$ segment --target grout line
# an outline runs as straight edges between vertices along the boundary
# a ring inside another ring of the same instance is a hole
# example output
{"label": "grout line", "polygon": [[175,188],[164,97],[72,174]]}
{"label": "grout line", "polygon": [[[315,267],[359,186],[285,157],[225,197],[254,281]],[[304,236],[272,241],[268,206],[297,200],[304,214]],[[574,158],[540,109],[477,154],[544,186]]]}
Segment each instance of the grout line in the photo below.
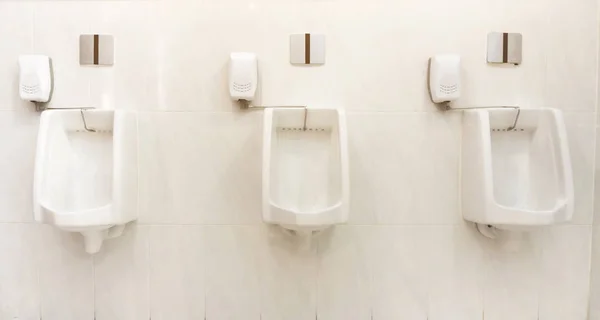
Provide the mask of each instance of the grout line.
{"label": "grout line", "polygon": [[315,319],[318,320],[319,318],[319,292],[320,294],[319,278],[321,267],[320,262],[321,246],[321,242],[317,237],[316,242],[316,257],[315,261],[316,265],[315,286]]}
{"label": "grout line", "polygon": [[[115,109],[118,110],[126,110],[135,111],[139,113],[146,113],[150,114],[154,113],[158,114],[181,113],[187,113],[210,114],[250,114],[255,113],[262,112],[262,109],[251,110],[229,111],[198,110],[148,110],[126,109]],[[442,112],[433,110],[431,111],[418,111],[396,110],[356,110],[340,108],[346,112],[346,114],[386,114],[390,113],[405,114],[443,114]],[[585,110],[580,112],[586,112]]]}
{"label": "grout line", "polygon": [[207,312],[207,265],[206,267],[207,263],[206,264],[207,258],[207,254],[206,239],[207,241],[206,231],[204,227],[201,228],[202,240],[202,257],[204,264],[202,270],[203,268],[203,276],[202,280],[203,286],[204,311],[204,320],[207,320],[208,315]]}
{"label": "grout line", "polygon": [[[198,223],[194,224],[161,223],[134,223],[133,226],[148,227],[158,227],[179,226],[183,227],[187,226],[191,227],[195,226],[218,227],[259,227],[267,224],[202,224]],[[341,224],[336,226],[345,227],[448,227],[461,226],[463,223],[451,223],[445,224],[441,223],[421,224],[407,224],[392,223],[388,224]],[[600,225],[576,223],[577,224],[570,224],[552,225],[547,227],[556,228],[579,227],[600,227]],[[0,222],[0,225],[38,225],[38,222]]]}
{"label": "grout line", "polygon": [[[262,112],[262,110],[238,110],[226,111],[204,110],[154,110],[132,109],[123,108],[114,110],[130,111],[134,111],[140,114],[181,114],[179,113],[187,114],[192,113],[210,115],[229,115],[227,114],[235,115],[250,114]],[[419,114],[423,115],[430,114],[444,116],[451,117],[450,114],[445,113],[438,110],[374,110],[352,109],[340,108],[346,112],[346,115],[363,115],[386,114],[395,114],[400,115]],[[563,112],[563,114],[596,114],[596,112],[592,110],[565,110],[558,108],[554,108]],[[0,109],[1,112],[19,111],[12,109]],[[460,115],[460,113],[452,113],[455,114]]]}
{"label": "grout line", "polygon": [[[251,224],[253,225],[245,224],[137,224],[137,226],[144,227],[195,227],[199,226],[208,227],[261,227],[267,224]],[[342,224],[335,226],[346,227],[451,227],[460,226],[460,224]],[[580,225],[583,226],[592,226],[590,225]],[[571,225],[564,225],[567,226],[573,226]]]}
{"label": "grout line", "polygon": [[[442,223],[420,224],[411,224],[392,223],[388,224],[342,224],[334,226],[345,227],[417,227],[451,227],[460,226],[464,223],[450,223],[446,224]],[[218,227],[258,227],[268,225],[266,224],[186,224],[158,223],[142,224],[138,223],[137,226],[150,227],[179,226],[185,227],[186,226],[195,226]],[[579,223],[575,224],[563,224],[551,225],[547,227],[556,227],[560,228],[567,227],[596,227],[592,224],[584,224]],[[544,228],[547,226],[540,226],[540,228]],[[466,224],[470,221],[465,221]]]}
{"label": "grout line", "polygon": [[36,243],[36,255],[38,258],[36,263],[37,265],[36,269],[37,275],[37,289],[39,306],[39,319],[42,320],[43,308],[42,293],[41,270],[41,257],[46,255],[40,254],[42,239],[42,235],[46,233],[39,227],[37,227],[41,230],[33,230],[35,233],[37,238]]}
{"label": "grout line", "polygon": [[[139,114],[177,114],[182,113],[187,114],[192,113],[210,115],[233,115],[252,114],[262,112],[262,109],[250,110],[236,110],[226,111],[204,110],[150,110],[123,108],[117,108],[116,111],[133,111]],[[375,110],[357,109],[339,108],[346,112],[346,115],[363,115],[386,114],[408,115],[411,114],[431,115],[431,114],[443,116],[447,114],[450,118],[450,114],[437,110]],[[559,108],[555,108],[566,114],[596,114],[596,112],[592,110],[564,110]],[[15,112],[22,113],[23,110],[14,108],[6,109],[0,108],[0,112]],[[48,110],[54,110],[51,106]],[[452,113],[455,114],[460,115],[460,113]],[[33,115],[37,113],[32,112]]]}
{"label": "grout line", "polygon": [[41,223],[35,222],[0,222],[0,225],[38,225]]}
{"label": "grout line", "polygon": [[96,296],[96,255],[92,255],[92,291],[93,289],[92,295],[93,299],[92,303],[93,307],[93,312],[94,320],[96,319],[96,313],[97,309],[96,302],[97,301]]}
{"label": "grout line", "polygon": [[150,249],[150,230],[146,230],[145,241],[146,248],[145,257],[145,262],[144,264],[147,272],[146,277],[147,292],[146,293],[146,300],[148,304],[148,308],[147,310],[149,319],[152,320],[152,303],[151,298],[152,294],[151,287],[151,267],[150,254],[151,256]]}
{"label": "grout line", "polygon": [[[115,110],[124,110],[135,111],[139,113],[189,113],[212,114],[248,114],[262,112],[264,109],[236,110],[226,111],[204,110],[156,110],[130,109],[124,108]],[[385,114],[389,113],[408,114],[445,114],[444,112],[437,110],[376,110],[358,109],[338,108],[346,111],[346,114]],[[592,113],[592,111],[579,110],[581,111],[572,111],[575,112],[587,112]],[[570,111],[563,111],[564,112],[572,112]],[[336,109],[333,106],[332,109]]]}

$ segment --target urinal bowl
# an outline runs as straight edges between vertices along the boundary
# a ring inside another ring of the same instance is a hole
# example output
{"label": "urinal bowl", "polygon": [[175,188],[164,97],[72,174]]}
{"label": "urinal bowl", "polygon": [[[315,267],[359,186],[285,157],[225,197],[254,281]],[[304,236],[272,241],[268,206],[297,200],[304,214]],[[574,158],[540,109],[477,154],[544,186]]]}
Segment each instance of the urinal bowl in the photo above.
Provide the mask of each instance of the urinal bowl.
{"label": "urinal bowl", "polygon": [[263,217],[266,223],[276,224],[300,234],[318,231],[347,221],[349,192],[346,126],[343,111],[334,109],[298,109],[265,109],[263,157]]}
{"label": "urinal bowl", "polygon": [[120,235],[124,225],[137,218],[137,118],[134,112],[89,110],[84,111],[85,125],[80,109],[72,110],[51,110],[43,112],[38,139],[34,185],[34,211],[36,221],[52,225],[64,231],[81,233],[84,238],[86,252],[97,253],[104,240]]}
{"label": "urinal bowl", "polygon": [[560,111],[552,109],[526,109],[520,111],[516,128],[511,128],[517,115],[517,110],[505,109],[469,110],[464,112],[463,121],[463,140],[461,174],[463,219],[480,224],[493,226],[500,229],[527,229],[537,226],[552,225],[570,221],[573,214],[573,185],[571,164],[564,122]]}

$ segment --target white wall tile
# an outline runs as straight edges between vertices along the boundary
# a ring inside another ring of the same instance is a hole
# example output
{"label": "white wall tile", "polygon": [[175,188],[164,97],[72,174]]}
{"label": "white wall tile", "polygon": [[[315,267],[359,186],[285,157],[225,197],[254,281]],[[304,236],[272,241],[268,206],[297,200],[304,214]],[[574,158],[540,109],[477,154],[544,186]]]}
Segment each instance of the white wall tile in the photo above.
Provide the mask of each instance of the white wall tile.
{"label": "white wall tile", "polygon": [[32,197],[34,164],[39,116],[32,111],[24,110],[17,111],[0,111],[0,181],[0,222],[28,222],[33,221]]}
{"label": "white wall tile", "polygon": [[[235,51],[256,51],[256,31],[262,23],[260,12],[252,9],[250,3],[226,7],[217,2],[179,1],[161,2],[156,20],[161,27],[155,32],[156,76],[149,92],[157,101],[159,110],[178,111],[231,111],[237,108],[229,97],[227,83],[229,53]],[[217,41],[219,45],[214,45],[211,41]]]}
{"label": "white wall tile", "polygon": [[235,320],[239,319],[256,320],[260,319],[261,314],[260,261],[261,246],[260,241],[260,227],[254,226],[205,226],[205,233],[206,254],[205,258],[206,264],[206,318],[213,320]]}
{"label": "white wall tile", "polygon": [[377,231],[376,227],[366,226],[339,226],[327,231],[318,237],[318,254],[319,258],[318,281],[318,300],[317,305],[318,319],[327,320],[345,319],[350,320],[371,320],[371,308],[373,300],[372,285],[372,265],[375,261],[371,258],[375,255],[374,246],[374,236]]}
{"label": "white wall tile", "polygon": [[261,289],[261,320],[276,320],[280,319],[299,320],[314,320],[317,312],[316,300],[317,292],[317,237],[300,237],[285,233],[280,227],[272,226],[264,226],[261,232],[261,267],[260,271]]}
{"label": "white wall tile", "polygon": [[150,309],[151,318],[157,320],[182,319],[204,319],[205,311],[205,297],[204,278],[205,258],[204,245],[205,239],[203,230],[201,226],[150,226],[149,231]]}
{"label": "white wall tile", "polygon": [[372,288],[373,298],[372,306],[373,310],[373,319],[391,320],[396,319],[406,319],[423,320],[427,319],[428,306],[429,278],[432,267],[432,244],[436,243],[433,239],[436,235],[435,228],[423,227],[415,227],[396,226],[392,227],[378,227],[375,236],[375,244],[372,249],[374,253],[373,263],[373,284]]}
{"label": "white wall tile", "polygon": [[40,244],[40,277],[41,299],[41,319],[54,320],[90,320],[94,318],[94,272],[92,255],[87,254],[84,249],[83,240],[80,234],[64,232],[52,226],[46,225],[39,226],[40,236],[42,240]]}
{"label": "white wall tile", "polygon": [[481,320],[483,313],[483,283],[485,267],[483,241],[483,236],[476,231],[474,226],[468,222],[452,227],[439,227],[434,230],[435,234],[431,240],[435,241],[432,246],[431,256],[432,262],[432,269],[430,274],[428,319],[433,320]]}
{"label": "white wall tile", "polygon": [[541,277],[539,293],[539,319],[550,320],[568,319],[579,320],[587,320],[588,302],[588,292],[590,285],[590,258],[592,231],[591,226],[562,226],[545,229],[541,240]]}
{"label": "white wall tile", "polygon": [[121,237],[105,241],[100,252],[94,256],[95,276],[95,314],[96,320],[149,320],[149,306],[148,252],[148,227],[129,224]]}
{"label": "white wall tile", "polygon": [[40,320],[40,297],[38,271],[39,230],[37,225],[19,224],[0,224],[0,266],[0,319]]}
{"label": "white wall tile", "polygon": [[[454,14],[461,11],[466,12],[479,7],[478,3],[468,1],[472,8],[459,2],[453,7],[442,1],[427,1],[415,6],[406,1],[372,1],[366,6],[362,3],[343,10],[349,13],[342,18],[343,23],[336,23],[333,32],[343,45],[342,51],[330,60],[340,60],[344,63],[338,72],[343,72],[352,64],[352,76],[343,77],[344,93],[352,98],[352,110],[387,111],[436,111],[435,106],[431,103],[427,89],[428,58],[439,53],[455,52],[463,54],[459,41],[464,33],[459,27],[471,20],[475,15],[463,15],[459,18]],[[376,95],[365,94],[366,88],[379,88],[380,93]],[[466,40],[470,42],[477,41],[479,37],[475,35]],[[439,31],[443,28],[445,37],[439,37]],[[384,43],[386,49],[376,50]],[[419,32],[415,33],[415,25],[419,25]],[[479,16],[485,13],[477,10]]]}
{"label": "white wall tile", "polygon": [[0,4],[0,38],[3,44],[0,53],[0,87],[0,110],[14,110],[24,108],[31,104],[21,100],[19,96],[18,81],[18,56],[22,54],[31,54],[33,50],[33,5],[31,2],[19,1],[2,1]]}
{"label": "white wall tile", "polygon": [[[333,15],[331,9],[337,4],[329,2],[283,1],[272,3],[266,1],[261,5],[257,6],[255,10],[260,13],[263,20],[257,33],[262,41],[253,43],[260,57],[261,85],[259,100],[263,105],[301,105],[335,107],[349,108],[353,102],[353,98],[358,94],[350,90],[345,92],[345,77],[340,75],[350,71],[343,55],[337,54],[338,42],[344,36],[338,35],[334,37],[330,30],[335,23],[347,25],[342,17],[345,8],[335,7],[339,9]],[[319,33],[326,35],[326,64],[317,66],[290,65],[289,35],[306,32]],[[359,70],[354,70],[355,65],[352,69],[352,74],[360,74]],[[360,100],[367,105],[370,101]]]}
{"label": "white wall tile", "polygon": [[97,1],[87,5],[95,13],[90,20],[90,30],[96,34],[108,34],[113,36],[115,41],[115,48],[114,52],[115,64],[110,67],[101,67],[90,70],[91,91],[91,106],[102,108],[143,110],[156,110],[158,103],[155,92],[152,91],[157,80],[158,71],[157,56],[157,31],[160,27],[157,23],[157,12],[160,1],[120,1],[115,2]]}
{"label": "white wall tile", "polygon": [[[508,0],[499,2],[480,2],[474,5],[473,1],[461,2],[463,6],[472,6],[469,15],[459,13],[459,27],[455,29],[459,37],[458,50],[462,56],[463,80],[463,94],[461,98],[455,105],[464,107],[475,106],[481,106],[516,105],[526,107],[541,107],[546,106],[545,94],[546,84],[546,40],[552,37],[546,33],[548,22],[547,15],[546,2],[539,0],[529,1],[525,3],[514,0]],[[486,63],[487,36],[488,32],[515,32],[520,33],[524,36],[523,53],[523,62],[520,66],[508,65],[496,65]],[[519,10],[513,9],[519,6]]]}
{"label": "white wall tile", "polygon": [[210,224],[258,224],[261,220],[261,176],[262,132],[261,127],[262,111],[250,111],[246,113],[233,114],[225,113],[145,113],[140,115],[140,223]]}
{"label": "white wall tile", "polygon": [[540,283],[540,254],[539,231],[526,233],[511,232],[506,231],[501,233],[499,238],[492,241],[484,239],[485,260],[484,299],[484,315],[486,320],[503,320],[507,319],[522,320],[538,319],[538,304],[539,298],[538,291]]}
{"label": "white wall tile", "polygon": [[575,209],[572,224],[591,224],[593,220],[594,204],[594,176],[596,136],[595,120],[594,113],[582,112],[569,112],[564,114],[565,123],[567,130],[573,173],[575,196]]}
{"label": "white wall tile", "polygon": [[[547,64],[546,79],[546,87],[547,105],[551,107],[557,107],[565,110],[592,111],[596,110],[598,59],[597,45],[599,32],[597,15],[598,7],[597,1],[591,0],[583,0],[574,5],[572,1],[564,0],[553,2],[552,6],[545,6],[549,12],[548,17],[549,21],[548,28],[544,33],[550,33],[552,37],[546,37]],[[585,37],[576,35],[586,35]]]}
{"label": "white wall tile", "polygon": [[460,114],[456,113],[437,114],[421,113],[379,113],[375,114],[353,113],[348,115],[351,177],[351,211],[350,224],[452,224],[461,220],[458,208],[458,174],[460,143]]}
{"label": "white wall tile", "polygon": [[38,1],[34,7],[34,53],[51,56],[52,62],[54,87],[51,101],[47,106],[60,108],[90,106],[90,72],[93,68],[79,66],[79,35],[90,33],[89,22],[94,13],[86,2],[54,1]]}

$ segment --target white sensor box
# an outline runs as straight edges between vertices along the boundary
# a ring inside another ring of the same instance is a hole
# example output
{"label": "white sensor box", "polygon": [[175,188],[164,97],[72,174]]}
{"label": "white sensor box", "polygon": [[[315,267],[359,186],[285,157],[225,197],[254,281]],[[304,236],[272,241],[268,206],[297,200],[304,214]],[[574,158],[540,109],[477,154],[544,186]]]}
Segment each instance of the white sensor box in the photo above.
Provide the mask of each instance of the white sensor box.
{"label": "white sensor box", "polygon": [[229,87],[231,98],[234,100],[239,100],[252,101],[255,97],[258,84],[258,63],[256,54],[252,53],[236,52],[238,53],[231,53],[230,59],[229,82]]}
{"label": "white sensor box", "polygon": [[49,102],[52,88],[51,62],[49,56],[39,55],[21,55],[19,59],[20,74],[19,89],[21,99],[34,102]]}
{"label": "white sensor box", "polygon": [[460,71],[461,65],[461,58],[459,55],[448,54],[444,55],[437,55],[431,58],[430,63],[429,86],[432,101],[435,103],[440,103],[453,101],[459,98],[461,93],[461,75]]}

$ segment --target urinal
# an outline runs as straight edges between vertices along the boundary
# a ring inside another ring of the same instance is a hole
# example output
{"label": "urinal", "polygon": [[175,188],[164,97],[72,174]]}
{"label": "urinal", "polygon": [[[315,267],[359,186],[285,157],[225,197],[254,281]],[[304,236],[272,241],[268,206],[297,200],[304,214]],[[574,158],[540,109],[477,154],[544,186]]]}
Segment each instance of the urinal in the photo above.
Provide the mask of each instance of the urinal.
{"label": "urinal", "polygon": [[99,251],[104,240],[119,236],[123,231],[125,224],[137,218],[137,186],[138,182],[137,121],[136,113],[128,111],[71,109],[73,110],[47,110],[42,113],[37,145],[34,181],[34,213],[36,221],[52,225],[65,231],[82,233],[84,239],[86,252],[95,253]]}
{"label": "urinal", "polygon": [[517,110],[507,109],[476,109],[464,111],[463,117],[461,181],[462,185],[462,207],[464,219],[477,223],[480,231],[486,232],[484,228],[513,229],[526,229],[537,226],[553,225],[570,221],[573,215],[574,203],[574,191],[571,162],[565,127],[561,111],[553,109],[521,109],[519,114]]}
{"label": "urinal", "polygon": [[274,108],[265,110],[264,117],[263,160],[263,217],[265,222],[281,226],[286,229],[300,233],[309,233],[322,230],[330,226],[347,222],[348,216],[349,186],[349,172],[347,138],[347,129],[343,110],[330,109]]}

